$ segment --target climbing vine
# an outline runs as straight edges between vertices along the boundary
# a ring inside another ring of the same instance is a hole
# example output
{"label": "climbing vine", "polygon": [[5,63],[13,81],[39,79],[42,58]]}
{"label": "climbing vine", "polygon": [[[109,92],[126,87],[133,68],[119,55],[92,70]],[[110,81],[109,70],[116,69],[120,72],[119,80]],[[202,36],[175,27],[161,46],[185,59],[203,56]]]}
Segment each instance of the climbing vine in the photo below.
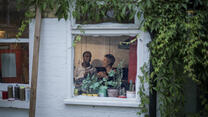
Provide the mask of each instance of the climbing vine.
{"label": "climbing vine", "polygon": [[141,67],[141,72],[144,74],[141,76],[139,76],[140,83],[141,83],[139,88],[139,92],[138,93],[141,99],[140,100],[140,105],[139,103],[140,111],[138,113],[139,115],[143,114],[146,116],[144,117],[148,116],[148,107],[149,103],[150,103],[148,94],[149,94],[147,87],[144,86],[150,84],[149,81],[150,83],[149,79],[150,80],[149,74],[150,74],[148,65],[145,63],[143,67]]}
{"label": "climbing vine", "polygon": [[145,22],[143,28],[151,33],[152,40],[149,44],[150,54],[151,52],[150,60],[154,69],[150,76],[145,77],[150,81],[154,81],[157,85],[152,87],[149,89],[157,91],[159,99],[159,107],[160,113],[162,117],[168,117],[189,116],[184,111],[184,104],[186,99],[184,99],[184,85],[187,80],[191,80],[194,81],[198,88],[199,96],[198,94],[200,108],[198,113],[192,113],[192,115],[197,116],[208,116],[208,79],[207,81],[208,75],[208,28],[207,30],[208,22],[208,1],[196,0],[183,0],[179,1],[173,0],[166,1],[160,0],[141,0],[139,7],[144,15]]}
{"label": "climbing vine", "polygon": [[[150,57],[150,61],[154,69],[151,73],[145,66],[142,68],[143,76],[139,76],[141,83],[139,94],[141,98],[140,110],[139,114],[146,113],[148,112],[147,105],[149,103],[148,96],[145,92],[145,83],[149,83],[150,91],[157,91],[159,99],[159,109],[162,117],[178,117],[185,116],[184,107],[185,100],[184,97],[184,83],[188,80],[194,81],[198,88],[200,104],[200,108],[198,112],[193,114],[196,116],[208,116],[208,80],[207,82],[208,74],[208,28],[208,1],[204,0],[170,0],[166,1],[162,0],[127,0],[129,1],[121,0],[77,0],[75,4],[73,0],[19,0],[19,6],[27,9],[25,15],[26,17],[19,29],[20,31],[17,35],[18,38],[24,30],[30,19],[34,18],[35,14],[35,9],[38,5],[42,12],[48,11],[55,11],[54,15],[59,18],[69,19],[68,15],[70,11],[76,19],[78,23],[84,24],[89,23],[98,23],[112,21],[110,22],[127,23],[131,23],[134,19],[135,13],[139,19],[142,13],[145,21],[143,25],[143,29],[151,34],[152,41],[148,45],[151,54]],[[76,40],[77,41],[81,40],[80,36]],[[77,8],[69,7],[75,5]],[[136,8],[140,9],[138,13],[137,12]],[[151,85],[154,81],[156,85]]]}
{"label": "climbing vine", "polygon": [[69,17],[70,8],[70,4],[74,1],[72,0],[17,0],[17,8],[20,9],[24,9],[25,11],[25,18],[22,22],[20,27],[19,30],[18,34],[15,36],[18,38],[20,37],[26,28],[32,18],[33,19],[35,16],[36,8],[39,7],[42,13],[43,14],[49,11],[54,13],[54,17],[55,16],[60,20],[62,18],[64,18],[66,21]]}
{"label": "climbing vine", "polygon": [[132,23],[134,22],[134,18],[136,11],[136,4],[135,0],[130,0],[126,1],[122,0],[104,0],[106,1],[100,0],[76,0],[76,4],[75,5],[76,7],[74,11],[73,12],[73,16],[76,18],[77,22],[77,23],[84,24],[86,23],[91,24],[106,22],[128,23]]}

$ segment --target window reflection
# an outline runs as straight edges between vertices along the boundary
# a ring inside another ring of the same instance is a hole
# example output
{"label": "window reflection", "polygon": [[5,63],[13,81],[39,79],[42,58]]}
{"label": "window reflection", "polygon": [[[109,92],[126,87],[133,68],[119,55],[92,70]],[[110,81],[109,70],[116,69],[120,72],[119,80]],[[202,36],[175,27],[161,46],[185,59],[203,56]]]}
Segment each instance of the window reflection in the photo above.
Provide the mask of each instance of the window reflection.
{"label": "window reflection", "polygon": [[2,77],[16,77],[16,57],[15,53],[4,53],[6,54],[1,54],[2,66],[1,65],[2,69],[1,67],[2,71]]}

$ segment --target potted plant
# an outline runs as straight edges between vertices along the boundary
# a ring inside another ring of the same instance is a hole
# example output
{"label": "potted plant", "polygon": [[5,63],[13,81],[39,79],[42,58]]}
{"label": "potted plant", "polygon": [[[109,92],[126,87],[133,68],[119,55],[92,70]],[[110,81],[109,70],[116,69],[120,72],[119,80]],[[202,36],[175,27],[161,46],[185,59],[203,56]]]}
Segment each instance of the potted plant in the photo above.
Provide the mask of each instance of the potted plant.
{"label": "potted plant", "polygon": [[100,79],[98,79],[96,75],[92,75],[92,77],[89,73],[86,78],[87,79],[84,79],[82,83],[82,87],[81,88],[84,93],[81,95],[94,96],[98,96],[98,93],[100,97],[106,97],[106,91],[109,97],[118,97],[119,91],[120,87],[121,88],[123,74],[122,65],[123,67],[123,62],[120,62],[116,70],[111,70],[108,74],[109,77],[112,77],[112,80],[108,81],[106,78]]}
{"label": "potted plant", "polygon": [[81,88],[83,93],[82,94],[83,96],[87,96],[85,95],[89,94],[90,91],[89,88],[91,82],[90,79],[90,75],[88,74],[86,78],[82,81],[82,85]]}
{"label": "potted plant", "polygon": [[135,98],[136,95],[135,90],[135,86],[132,82],[132,80],[130,80],[129,90],[125,92],[127,93],[126,94],[127,98]]}
{"label": "potted plant", "polygon": [[91,82],[89,87],[90,91],[90,92],[92,95],[93,96],[98,96],[99,86],[100,88],[100,83],[98,81],[98,77],[97,79],[96,75],[93,75],[91,78]]}
{"label": "potted plant", "polygon": [[107,86],[103,86],[103,85],[99,87],[99,92],[98,93],[100,97],[106,97],[107,96],[106,89],[107,91]]}
{"label": "potted plant", "polygon": [[83,94],[83,95],[92,96],[98,96],[99,86],[100,88],[100,81],[99,83],[98,79],[96,75],[92,75],[92,77],[89,73],[86,78],[86,79],[83,80],[81,89],[83,89],[81,90],[87,94]]}
{"label": "potted plant", "polygon": [[100,84],[99,91],[98,93],[100,97],[106,97],[107,96],[107,92],[106,94],[108,86],[107,85],[107,80],[108,79],[104,78],[100,80],[99,83]]}
{"label": "potted plant", "polygon": [[111,97],[118,97],[119,91],[120,87],[121,88],[123,73],[122,66],[123,68],[123,62],[120,62],[118,65],[116,70],[114,70],[116,71],[112,70],[108,73],[109,77],[112,77],[112,80],[111,81],[107,81],[107,85],[109,86],[108,91],[108,96]]}

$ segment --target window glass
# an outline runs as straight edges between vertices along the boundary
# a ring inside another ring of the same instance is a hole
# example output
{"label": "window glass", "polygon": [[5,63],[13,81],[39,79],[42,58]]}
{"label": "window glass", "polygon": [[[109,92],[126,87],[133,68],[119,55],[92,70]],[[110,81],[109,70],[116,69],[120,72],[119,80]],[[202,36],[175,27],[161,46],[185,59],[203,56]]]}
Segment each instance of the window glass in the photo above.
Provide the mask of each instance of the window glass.
{"label": "window glass", "polygon": [[0,82],[7,83],[28,83],[29,79],[29,52],[28,43],[0,43]]}
{"label": "window glass", "polygon": [[83,36],[80,42],[76,43],[75,47],[74,64],[74,83],[75,87],[74,91],[74,95],[93,95],[103,97],[126,97],[126,90],[135,91],[135,84],[136,73],[133,77],[131,73],[137,70],[135,69],[129,70],[129,65],[133,60],[136,65],[136,58],[129,60],[131,55],[136,54],[132,51],[128,51],[134,46],[130,45],[122,44],[122,42],[129,41],[132,37],[125,36],[111,37],[107,37],[101,36],[99,37]]}
{"label": "window glass", "polygon": [[1,58],[2,66],[1,65],[2,69],[1,67],[2,71],[2,77],[16,77],[16,55],[13,53],[8,53],[4,54],[1,54]]}
{"label": "window glass", "polygon": [[[0,0],[0,38],[15,38],[17,33],[18,33],[18,29],[21,24],[22,19],[23,21],[25,11],[24,10],[24,9],[17,10],[16,4],[17,6],[16,0]],[[22,36],[20,37],[22,38],[26,38],[30,37],[27,35],[29,35],[28,30],[29,32],[28,27],[27,27],[25,31],[24,31]]]}

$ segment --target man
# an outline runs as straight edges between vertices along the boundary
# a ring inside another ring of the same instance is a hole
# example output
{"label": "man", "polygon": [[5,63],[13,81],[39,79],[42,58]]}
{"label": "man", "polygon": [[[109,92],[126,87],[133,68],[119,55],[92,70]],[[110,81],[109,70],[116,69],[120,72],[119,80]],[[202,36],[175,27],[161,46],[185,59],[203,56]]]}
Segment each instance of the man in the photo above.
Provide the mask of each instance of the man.
{"label": "man", "polygon": [[106,72],[99,72],[97,75],[101,78],[109,78],[108,73],[112,72],[110,71],[113,70],[113,67],[112,67],[115,62],[115,57],[111,54],[106,54],[104,57],[103,63],[103,67],[105,67]]}
{"label": "man", "polygon": [[81,88],[82,82],[84,79],[85,78],[86,78],[88,74],[93,75],[96,71],[96,69],[90,64],[92,55],[90,51],[85,51],[83,54],[83,61],[75,70],[74,76],[75,80],[75,87],[79,89]]}

